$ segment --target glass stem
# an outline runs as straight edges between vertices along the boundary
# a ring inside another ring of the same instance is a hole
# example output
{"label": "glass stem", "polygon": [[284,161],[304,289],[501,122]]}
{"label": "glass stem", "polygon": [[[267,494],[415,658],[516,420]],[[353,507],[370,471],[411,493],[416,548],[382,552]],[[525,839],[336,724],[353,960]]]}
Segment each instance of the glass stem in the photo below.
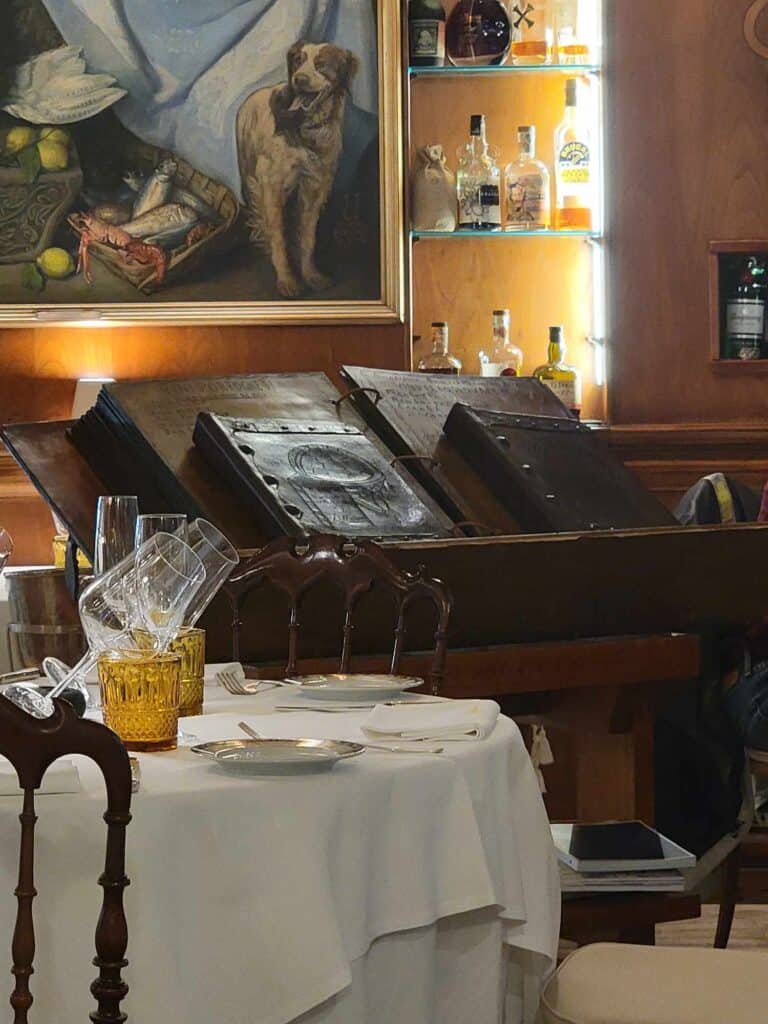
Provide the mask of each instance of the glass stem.
{"label": "glass stem", "polygon": [[95,654],[89,649],[70,671],[49,693],[49,698],[59,697],[68,686],[74,684],[76,688],[82,691],[87,695],[87,688],[83,682],[77,677],[83,675],[95,665],[98,659],[98,654]]}

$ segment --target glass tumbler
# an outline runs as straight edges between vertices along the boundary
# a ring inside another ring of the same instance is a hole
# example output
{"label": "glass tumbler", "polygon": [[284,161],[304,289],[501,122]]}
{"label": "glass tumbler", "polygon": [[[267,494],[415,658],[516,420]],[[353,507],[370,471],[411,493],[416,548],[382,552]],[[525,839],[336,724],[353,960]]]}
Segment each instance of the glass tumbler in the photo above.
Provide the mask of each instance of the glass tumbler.
{"label": "glass tumbler", "polygon": [[104,721],[120,738],[129,751],[162,751],[176,749],[177,742],[181,684],[182,654],[167,652],[121,651],[102,654],[97,661]]}
{"label": "glass tumbler", "polygon": [[[180,655],[182,660],[181,677],[181,691],[179,717],[185,717],[203,714],[205,654],[205,630],[192,627],[183,627],[169,645],[168,652]],[[153,638],[147,630],[135,629],[132,634],[140,647],[149,650],[153,650]]]}

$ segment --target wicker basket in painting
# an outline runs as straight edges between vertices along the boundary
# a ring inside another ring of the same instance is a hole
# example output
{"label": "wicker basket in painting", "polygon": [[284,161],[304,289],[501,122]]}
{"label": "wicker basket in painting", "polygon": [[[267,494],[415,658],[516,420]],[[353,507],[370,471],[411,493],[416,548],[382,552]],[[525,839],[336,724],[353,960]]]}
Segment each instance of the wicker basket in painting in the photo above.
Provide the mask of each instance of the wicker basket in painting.
{"label": "wicker basket in painting", "polygon": [[[155,269],[126,259],[123,253],[105,244],[91,243],[91,254],[118,276],[124,278],[145,294],[149,294],[185,279],[203,263],[230,250],[239,241],[238,220],[240,206],[234,194],[225,186],[201,173],[175,154],[144,143],[137,143],[126,155],[126,166],[149,175],[164,159],[171,158],[177,163],[176,185],[191,192],[217,213],[219,219],[209,234],[190,245],[178,247],[170,252],[167,270],[163,283],[158,287]],[[77,225],[70,219],[73,229],[79,234]]]}

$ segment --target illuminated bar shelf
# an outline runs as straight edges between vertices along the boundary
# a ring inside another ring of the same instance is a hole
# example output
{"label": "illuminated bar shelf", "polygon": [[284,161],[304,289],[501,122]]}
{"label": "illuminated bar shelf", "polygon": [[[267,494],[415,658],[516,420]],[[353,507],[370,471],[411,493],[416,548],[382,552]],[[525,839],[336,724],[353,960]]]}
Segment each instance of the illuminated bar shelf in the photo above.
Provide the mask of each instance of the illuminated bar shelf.
{"label": "illuminated bar shelf", "polygon": [[558,238],[580,238],[595,241],[601,240],[601,232],[582,230],[533,230],[529,231],[521,230],[512,231],[496,230],[480,230],[458,229],[453,231],[429,231],[411,230],[411,237],[414,241],[430,239],[465,238],[533,238],[537,237]]}
{"label": "illuminated bar shelf", "polygon": [[599,75],[601,68],[599,64],[581,64],[561,65],[550,64],[548,65],[513,65],[475,66],[460,66],[446,65],[439,67],[409,67],[409,74],[412,78],[423,77],[444,77],[457,76],[462,77],[482,75],[502,76],[507,75],[524,74]]}

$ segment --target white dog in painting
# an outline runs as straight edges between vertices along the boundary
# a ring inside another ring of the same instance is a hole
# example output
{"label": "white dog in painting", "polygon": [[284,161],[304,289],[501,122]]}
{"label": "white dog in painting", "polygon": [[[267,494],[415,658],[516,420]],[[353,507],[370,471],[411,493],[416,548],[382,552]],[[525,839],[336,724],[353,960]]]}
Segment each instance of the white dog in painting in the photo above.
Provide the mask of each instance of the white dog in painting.
{"label": "white dog in painting", "polygon": [[[331,190],[342,147],[342,122],[348,89],[359,65],[354,54],[333,44],[297,43],[287,52],[288,82],[253,92],[241,106],[237,119],[238,157],[252,239],[263,246],[269,254],[277,276],[277,289],[283,297],[297,297],[307,287],[315,292],[325,289],[332,283],[314,264],[318,218]],[[286,219],[287,204],[295,198],[295,216]]]}

